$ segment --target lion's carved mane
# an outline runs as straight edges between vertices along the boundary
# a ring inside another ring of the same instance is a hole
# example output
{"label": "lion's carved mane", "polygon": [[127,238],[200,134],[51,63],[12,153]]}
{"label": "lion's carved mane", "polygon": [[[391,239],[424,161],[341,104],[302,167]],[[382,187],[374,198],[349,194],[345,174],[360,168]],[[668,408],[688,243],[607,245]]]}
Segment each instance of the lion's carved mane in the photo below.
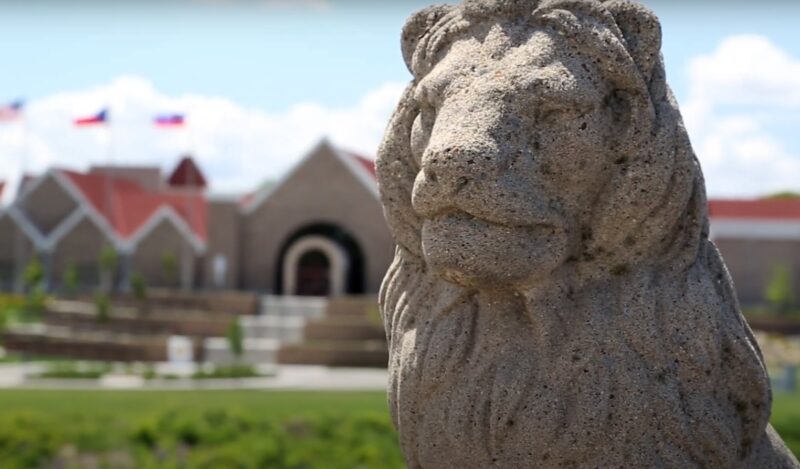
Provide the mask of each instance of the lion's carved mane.
{"label": "lion's carved mane", "polygon": [[[651,12],[628,1],[560,0],[467,0],[463,6],[434,6],[413,16],[403,31],[403,55],[415,78],[403,95],[378,153],[378,176],[386,217],[398,245],[395,259],[384,281],[379,300],[390,345],[390,401],[402,448],[410,467],[793,467],[795,462],[768,426],[771,399],[769,383],[758,347],[741,315],[728,273],[714,245],[709,241],[704,182],[675,102],[667,86],[661,57],[659,22]],[[412,128],[421,110],[416,87],[445,58],[458,38],[483,36],[493,23],[520,17],[528,17],[532,28],[540,28],[595,62],[618,100],[605,100],[606,107],[620,106],[625,135],[608,143],[609,172],[579,228],[568,224],[569,246],[566,260],[528,286],[486,290],[451,280],[429,264],[422,237],[424,219],[411,201],[423,163],[412,155]]]}

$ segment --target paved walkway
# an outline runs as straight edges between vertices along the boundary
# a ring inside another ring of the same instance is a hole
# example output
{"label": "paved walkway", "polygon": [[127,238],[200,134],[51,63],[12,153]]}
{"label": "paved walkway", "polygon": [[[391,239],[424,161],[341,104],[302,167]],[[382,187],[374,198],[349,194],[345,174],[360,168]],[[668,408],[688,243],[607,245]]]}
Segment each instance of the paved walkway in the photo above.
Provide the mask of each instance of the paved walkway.
{"label": "paved walkway", "polygon": [[274,367],[274,376],[254,378],[230,379],[193,379],[189,378],[145,380],[139,376],[122,374],[109,374],[98,380],[70,379],[46,379],[31,377],[43,371],[43,364],[0,364],[0,388],[15,389],[101,390],[214,390],[237,389],[292,390],[321,390],[386,391],[388,372],[384,369],[340,368],[331,368],[319,366],[295,366],[286,365]]}

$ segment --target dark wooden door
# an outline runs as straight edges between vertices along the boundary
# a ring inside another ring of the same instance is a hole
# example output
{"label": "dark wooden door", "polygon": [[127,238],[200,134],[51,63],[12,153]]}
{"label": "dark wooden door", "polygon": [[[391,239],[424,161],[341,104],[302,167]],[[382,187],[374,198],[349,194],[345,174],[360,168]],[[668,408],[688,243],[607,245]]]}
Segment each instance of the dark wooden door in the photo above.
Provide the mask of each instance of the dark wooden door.
{"label": "dark wooden door", "polygon": [[297,271],[297,294],[303,296],[328,296],[330,293],[330,263],[327,257],[322,251],[316,250],[312,250],[303,254],[298,262]]}

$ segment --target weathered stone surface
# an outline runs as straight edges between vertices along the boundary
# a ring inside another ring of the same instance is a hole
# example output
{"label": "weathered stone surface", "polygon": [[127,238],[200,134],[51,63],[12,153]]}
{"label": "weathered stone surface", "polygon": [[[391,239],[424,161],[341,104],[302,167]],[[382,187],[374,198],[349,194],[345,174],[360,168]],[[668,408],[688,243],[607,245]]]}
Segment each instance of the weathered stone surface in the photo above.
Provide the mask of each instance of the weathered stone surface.
{"label": "weathered stone surface", "polygon": [[382,312],[390,342],[390,402],[405,457],[411,468],[636,467],[782,468],[799,466],[768,424],[771,394],[761,354],[739,310],[726,268],[708,235],[704,182],[675,101],[665,81],[658,19],[642,6],[625,1],[563,0],[467,0],[462,6],[434,6],[411,17],[403,33],[403,53],[414,79],[399,104],[379,152],[378,173],[386,216],[398,245],[396,258],[385,279],[381,295]]}

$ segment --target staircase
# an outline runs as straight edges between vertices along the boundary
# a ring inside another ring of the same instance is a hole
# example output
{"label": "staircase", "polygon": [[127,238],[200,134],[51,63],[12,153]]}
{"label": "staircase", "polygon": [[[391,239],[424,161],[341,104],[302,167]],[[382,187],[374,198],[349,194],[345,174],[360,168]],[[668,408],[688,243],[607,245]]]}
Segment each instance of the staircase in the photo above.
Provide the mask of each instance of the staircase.
{"label": "staircase", "polygon": [[193,296],[180,292],[172,296],[163,291],[149,297],[146,306],[126,296],[114,297],[109,309],[109,317],[101,321],[96,314],[96,305],[87,301],[49,301],[40,324],[24,324],[11,326],[2,336],[3,347],[10,352],[36,356],[60,357],[106,361],[141,362],[168,361],[168,341],[171,336],[185,336],[191,339],[195,360],[204,361],[204,341],[213,337],[224,337],[229,324],[240,315],[256,309],[258,305],[256,295],[226,293],[215,297],[210,294]]}
{"label": "staircase", "polygon": [[329,299],[324,316],[310,320],[305,324],[302,342],[285,344],[280,347],[277,357],[277,363],[284,364],[323,365],[345,367],[386,367],[388,360],[387,346],[384,331],[378,315],[376,298],[370,297],[339,297]]}
{"label": "staircase", "polygon": [[[196,361],[224,364],[243,362],[257,365],[278,364],[317,365],[347,367],[385,367],[388,360],[386,340],[377,311],[377,303],[374,297],[343,297],[328,299],[322,298],[266,296],[254,302],[244,294],[240,296],[226,295],[227,302],[208,294],[199,295],[195,298],[182,293],[173,298],[165,293],[148,300],[146,307],[128,297],[114,297],[108,318],[102,321],[97,318],[95,305],[87,301],[49,301],[41,324],[16,325],[9,328],[2,336],[3,347],[10,352],[36,356],[59,357],[105,361],[136,362],[168,362],[168,341],[171,336],[184,336],[190,339]],[[236,358],[230,351],[226,334],[231,321],[238,319],[243,331],[243,356]],[[251,314],[260,308],[261,315]]]}

